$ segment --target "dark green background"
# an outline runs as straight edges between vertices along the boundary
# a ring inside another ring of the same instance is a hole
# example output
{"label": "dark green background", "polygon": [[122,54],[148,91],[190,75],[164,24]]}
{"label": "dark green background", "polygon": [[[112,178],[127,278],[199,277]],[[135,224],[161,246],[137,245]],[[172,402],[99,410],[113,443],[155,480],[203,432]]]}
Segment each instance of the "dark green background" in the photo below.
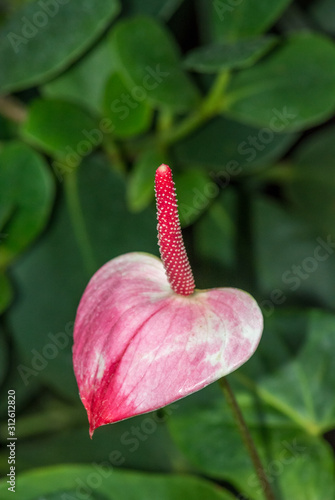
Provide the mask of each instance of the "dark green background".
{"label": "dark green background", "polygon": [[[72,331],[77,305],[90,277],[104,262],[129,251],[143,251],[158,255],[153,183],[154,173],[160,163],[168,163],[173,169],[186,245],[198,288],[240,287],[252,294],[263,308],[265,323],[263,338],[255,355],[229,378],[258,449],[270,483],[278,500],[330,500],[334,499],[335,357],[335,20],[332,0],[297,1],[281,0],[196,0],[113,0],[29,1],[2,2],[0,14],[0,427],[2,443],[7,444],[7,391],[16,390],[16,498],[20,500],[141,499],[263,499],[250,459],[217,383],[163,410],[100,428],[89,440],[87,418],[79,397],[71,360]],[[5,445],[0,453],[0,498],[13,498],[7,488],[8,449]]]}

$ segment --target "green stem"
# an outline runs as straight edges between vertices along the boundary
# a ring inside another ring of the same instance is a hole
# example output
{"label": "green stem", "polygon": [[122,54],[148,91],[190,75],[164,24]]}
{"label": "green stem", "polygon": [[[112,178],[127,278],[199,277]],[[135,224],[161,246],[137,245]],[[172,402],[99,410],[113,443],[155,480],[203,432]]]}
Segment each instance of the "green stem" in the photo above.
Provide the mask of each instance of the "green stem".
{"label": "green stem", "polygon": [[27,118],[27,110],[25,106],[17,99],[11,96],[5,97],[0,97],[0,114],[16,123],[20,124],[25,122]]}
{"label": "green stem", "polygon": [[123,175],[125,175],[127,171],[127,167],[125,162],[122,156],[122,154],[118,146],[112,138],[108,137],[109,138],[105,138],[102,144],[105,152],[111,161],[112,165],[115,169],[115,170]]}
{"label": "green stem", "polygon": [[158,115],[157,124],[157,129],[159,133],[163,133],[168,130],[172,128],[173,124],[173,114],[169,108],[165,108],[163,107],[160,111]]}
{"label": "green stem", "polygon": [[165,148],[181,140],[195,130],[204,122],[205,118],[203,112],[202,105],[194,112],[181,121],[180,123],[176,124],[169,129],[158,135],[158,139],[159,143]]}
{"label": "green stem", "polygon": [[77,172],[73,171],[65,176],[65,188],[66,198],[75,235],[82,257],[84,265],[89,275],[91,275],[97,270],[97,266],[89,239],[81,207],[78,190],[77,177]]}
{"label": "green stem", "polygon": [[285,184],[293,180],[295,175],[294,171],[288,163],[281,162],[277,164],[273,167],[269,169],[263,170],[258,174],[258,179],[262,181],[269,182],[275,182],[281,184]]}
{"label": "green stem", "polygon": [[240,373],[236,372],[235,376],[243,385],[252,391],[263,401],[270,406],[288,417],[298,425],[304,429],[304,431],[314,436],[320,435],[324,430],[311,421],[309,421],[304,418],[290,406],[284,402],[278,399],[275,395],[270,392],[266,390],[261,388],[252,381],[245,376]]}
{"label": "green stem", "polygon": [[202,124],[211,118],[220,113],[221,106],[225,90],[229,80],[229,72],[223,72],[218,75],[210,91],[197,110],[178,124],[161,134],[159,138],[160,142],[164,144],[165,147],[181,140],[195,130]]}
{"label": "green stem", "polygon": [[203,106],[205,113],[214,114],[220,113],[224,100],[224,94],[229,82],[230,78],[230,73],[227,71],[223,71],[217,76],[211,89],[203,104]]}
{"label": "green stem", "polygon": [[267,478],[254,442],[248,428],[234,394],[225,376],[219,381],[227,402],[231,408],[233,416],[234,416],[242,438],[250,456],[264,494],[265,500],[276,500]]}

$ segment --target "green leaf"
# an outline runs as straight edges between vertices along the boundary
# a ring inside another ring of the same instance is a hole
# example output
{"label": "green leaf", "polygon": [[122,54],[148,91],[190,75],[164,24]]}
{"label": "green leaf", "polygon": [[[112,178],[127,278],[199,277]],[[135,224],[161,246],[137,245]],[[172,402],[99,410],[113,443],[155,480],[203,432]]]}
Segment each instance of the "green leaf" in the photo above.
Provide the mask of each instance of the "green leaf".
{"label": "green leaf", "polygon": [[[195,246],[197,253],[201,258],[206,260],[211,268],[215,268],[216,281],[213,280],[211,286],[223,286],[228,285],[227,268],[233,270],[236,263],[236,239],[237,235],[236,226],[236,195],[233,189],[229,189],[223,191],[218,198],[209,208],[195,226]],[[221,274],[218,270],[219,266],[222,266],[226,272]],[[205,286],[209,287],[209,282]]]}
{"label": "green leaf", "polygon": [[[78,391],[73,373],[71,348],[73,323],[80,298],[89,279],[95,270],[113,257],[131,251],[144,251],[157,254],[158,250],[156,234],[156,218],[153,210],[148,210],[138,215],[129,214],[125,201],[125,188],[123,180],[114,173],[104,157],[92,155],[84,160],[78,172],[78,184],[74,188],[65,177],[65,184],[67,191],[67,202],[60,196],[54,210],[52,223],[43,237],[31,252],[25,254],[15,265],[12,270],[14,278],[21,292],[18,299],[8,313],[9,322],[22,358],[22,376],[28,386],[35,380],[39,380],[77,401]],[[30,335],[22,335],[22,331],[28,331]],[[84,221],[84,227],[82,226],[81,213]]]}
{"label": "green leaf", "polygon": [[260,34],[264,32],[272,26],[289,4],[291,0],[214,0],[209,7],[207,0],[200,0],[199,5],[199,16],[203,24],[208,24],[212,39],[219,40],[235,40]]}
{"label": "green leaf", "polygon": [[[8,366],[8,348],[7,343],[5,339],[4,333],[0,327],[0,384],[2,384],[4,379],[5,378]],[[7,402],[7,396],[6,398],[6,404]]]}
{"label": "green leaf", "polygon": [[146,95],[148,100],[157,106],[162,106],[175,111],[185,111],[196,104],[199,96],[196,88],[181,67],[178,46],[166,29],[151,18],[139,17],[128,20],[120,21],[114,29],[114,45],[119,65],[119,69],[126,79],[128,86],[134,93],[139,91]]}
{"label": "green leaf", "polygon": [[46,164],[42,157],[27,146],[20,143],[12,142],[3,147],[0,151],[0,230],[4,236],[0,246],[0,267],[5,266],[30,243],[34,240],[44,227],[47,221],[53,201],[54,190],[52,177],[49,172]]}
{"label": "green leaf", "polygon": [[[169,418],[169,414],[159,416],[154,412],[112,425],[102,427],[94,436],[93,440],[89,441],[87,418],[85,411],[78,397],[78,403],[75,409],[69,405],[59,405],[49,412],[39,408],[37,412],[28,414],[18,419],[17,425],[20,430],[20,452],[16,458],[16,468],[21,472],[30,470],[37,467],[66,464],[82,464],[103,463],[110,466],[147,471],[168,473],[176,470],[186,472],[190,470],[190,466],[172,440],[169,432],[164,422]],[[0,455],[0,473],[7,473],[8,467],[8,454],[6,449]],[[163,411],[174,412],[173,405]],[[52,450],[52,454],[45,454],[46,449]]]}
{"label": "green leaf", "polygon": [[143,0],[123,0],[122,5],[123,9],[123,13],[130,16],[141,14],[160,18],[165,20],[169,19],[178,8],[182,4],[183,0],[146,0],[144,3]]}
{"label": "green leaf", "polygon": [[0,141],[12,139],[15,134],[16,136],[16,124],[4,117],[0,115]]}
{"label": "green leaf", "polygon": [[312,3],[309,8],[309,12],[313,17],[320,27],[327,32],[334,35],[335,33],[335,16],[334,5],[332,0],[317,0]]}
{"label": "green leaf", "polygon": [[257,126],[269,127],[279,132],[286,130],[300,130],[322,122],[334,113],[335,105],[335,44],[326,38],[316,34],[303,34],[293,36],[284,43],[272,56],[265,59],[251,68],[241,71],[232,77],[225,99],[224,110],[227,114],[237,120]]}
{"label": "green leaf", "polygon": [[181,226],[185,227],[194,223],[207,208],[210,204],[217,196],[219,192],[219,189],[215,183],[208,177],[207,173],[199,169],[191,169],[176,175],[175,180],[176,189],[178,196],[178,209],[180,218]]}
{"label": "green leaf", "polygon": [[288,182],[284,184],[287,193],[302,216],[314,226],[317,231],[324,235],[335,235],[334,225],[335,215],[335,207],[334,203],[335,193],[335,166],[334,162],[335,152],[335,145],[334,141],[335,127],[331,126],[316,133],[310,136],[300,144],[293,157]]}
{"label": "green leaf", "polygon": [[22,131],[23,138],[33,144],[39,147],[57,159],[66,163],[68,161],[71,167],[69,159],[76,158],[78,165],[82,158],[92,152],[101,142],[103,138],[103,133],[100,128],[98,121],[91,116],[87,111],[80,106],[71,102],[56,100],[49,100],[39,99],[34,101],[30,107],[27,120],[23,126]]}
{"label": "green leaf", "polygon": [[[28,386],[24,385],[21,377],[18,371],[18,366],[21,361],[15,349],[8,349],[7,347],[1,346],[1,351],[5,357],[5,359],[1,361],[2,371],[6,366],[4,383],[0,387],[0,414],[2,421],[7,423],[8,413],[8,390],[10,389],[15,390],[15,403],[17,415],[35,398],[37,392],[40,387],[36,380],[31,382]],[[0,466],[2,471],[8,473],[8,457],[3,456],[3,458],[0,453]],[[4,340],[4,332],[0,331],[2,340]],[[5,432],[7,433],[7,428]]]}
{"label": "green leaf", "polygon": [[298,136],[291,134],[279,134],[269,128],[265,129],[259,129],[222,117],[217,117],[204,125],[188,137],[183,140],[175,146],[174,150],[180,162],[204,167],[210,170],[211,177],[215,179],[217,174],[222,176],[221,184],[228,185],[233,178],[256,167],[267,166],[281,157],[295,141]]}
{"label": "green leaf", "polygon": [[271,315],[274,309],[283,304],[287,305],[291,304],[306,305],[306,300],[315,306],[323,305],[329,308],[334,308],[333,294],[335,275],[334,236],[329,240],[312,231],[310,226],[302,221],[294,212],[289,211],[273,201],[264,198],[254,200],[253,207],[253,230],[255,245],[255,263],[259,285],[262,296],[261,304],[264,309],[264,314]]}
{"label": "green leaf", "polygon": [[297,311],[276,312],[266,320],[265,333],[255,354],[250,361],[237,372],[238,379],[248,387],[252,388],[262,400],[287,416],[294,422],[299,425],[312,435],[321,435],[335,426],[335,403],[332,397],[332,393],[335,380],[335,362],[333,354],[335,345],[334,331],[335,325],[335,315],[321,310]]}
{"label": "green leaf", "polygon": [[[78,497],[78,490],[74,488],[75,489],[62,489],[64,488],[58,489],[58,487],[56,492],[50,493],[43,495],[43,500],[76,500]],[[106,496],[96,492],[97,491],[93,491],[90,495],[90,500],[109,500]],[[34,498],[30,500],[41,500],[40,496]]]}
{"label": "green leaf", "polygon": [[[62,466],[50,468],[38,469],[21,475],[17,480],[16,500],[26,500],[28,493],[31,500],[36,500],[43,495],[65,490],[75,490],[77,496],[97,494],[105,495],[108,500],[129,500],[133,498],[137,500],[146,500],[150,498],[157,498],[167,500],[222,500],[233,500],[233,496],[207,481],[190,476],[157,475],[141,474],[128,471],[121,471],[106,468],[106,464],[88,466]],[[3,500],[10,499],[12,494],[7,488],[6,478],[0,482],[0,491]],[[64,500],[73,500],[70,498],[65,497]]]}
{"label": "green leaf", "polygon": [[268,37],[244,39],[231,42],[228,41],[200,47],[188,53],[184,63],[187,68],[203,73],[214,73],[229,69],[241,68],[253,65],[259,59],[267,53],[275,44],[277,40],[275,36],[266,36]]}
{"label": "green leaf", "polygon": [[127,201],[130,212],[139,212],[146,208],[154,197],[154,179],[156,170],[165,160],[164,155],[153,147],[143,152],[138,158],[134,165],[127,183]]}
{"label": "green leaf", "polygon": [[0,273],[0,314],[2,314],[9,306],[12,300],[13,296],[13,291],[10,282],[7,277],[4,273]]}
{"label": "green leaf", "polygon": [[108,78],[115,68],[115,63],[112,50],[111,36],[107,36],[83,58],[61,75],[50,82],[41,87],[41,91],[45,97],[69,100],[84,106],[94,112],[101,112],[104,89]]}
{"label": "green leaf", "polygon": [[34,2],[24,7],[20,11],[16,12],[2,28],[0,36],[3,41],[0,47],[0,92],[5,93],[20,90],[42,83],[59,73],[67,67],[74,61],[98,38],[118,12],[120,4],[115,0],[108,1],[100,0],[91,1],[87,0],[62,0],[62,2]]}
{"label": "green leaf", "polygon": [[149,128],[152,118],[152,110],[147,100],[147,92],[143,89],[139,91],[134,88],[128,86],[121,75],[117,73],[113,73],[108,80],[105,89],[103,101],[103,108],[104,116],[111,120],[114,134],[122,138],[132,136],[144,132]]}
{"label": "green leaf", "polygon": [[[328,445],[319,438],[307,435],[288,420],[246,392],[241,392],[238,401],[262,460],[264,468],[276,498],[303,500],[316,498],[329,500],[333,499],[334,485],[332,453]],[[231,482],[237,490],[251,500],[263,500],[264,497],[258,479],[235,422],[218,384],[213,385],[181,401],[178,409],[168,422],[173,437],[191,463],[195,465],[200,473]]]}

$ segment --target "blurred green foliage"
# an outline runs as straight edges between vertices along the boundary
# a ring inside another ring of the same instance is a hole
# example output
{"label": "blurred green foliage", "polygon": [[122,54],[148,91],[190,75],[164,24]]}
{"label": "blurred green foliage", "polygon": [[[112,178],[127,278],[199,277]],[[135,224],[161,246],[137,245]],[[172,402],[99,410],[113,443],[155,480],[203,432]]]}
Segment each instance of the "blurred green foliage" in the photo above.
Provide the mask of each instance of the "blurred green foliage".
{"label": "blurred green foliage", "polygon": [[[110,258],[131,251],[144,251],[158,255],[153,183],[154,172],[161,162],[168,163],[174,172],[185,239],[198,288],[229,286],[245,288],[258,299],[265,316],[265,330],[259,349],[249,362],[229,377],[258,448],[266,472],[278,500],[334,500],[334,449],[335,222],[335,21],[333,3],[328,0],[293,1],[246,0],[125,0],[43,0],[2,2],[0,14],[0,393],[1,435],[4,444],[8,433],[7,390],[16,390],[16,495],[21,500],[138,499],[263,499],[252,465],[217,384],[165,409],[98,429],[90,442],[85,412],[79,398],[71,361],[72,330],[78,301],[91,275]],[[5,445],[0,453],[0,498],[8,499],[9,450]]]}

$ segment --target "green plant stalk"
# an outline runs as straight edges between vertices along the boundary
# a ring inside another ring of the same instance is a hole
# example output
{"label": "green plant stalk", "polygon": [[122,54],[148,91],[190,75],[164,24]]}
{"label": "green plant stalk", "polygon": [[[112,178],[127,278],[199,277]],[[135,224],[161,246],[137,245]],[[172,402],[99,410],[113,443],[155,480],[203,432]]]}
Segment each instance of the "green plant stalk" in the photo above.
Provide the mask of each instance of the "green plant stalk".
{"label": "green plant stalk", "polygon": [[205,99],[203,103],[203,111],[205,115],[213,116],[220,113],[224,103],[225,92],[229,82],[230,78],[230,71],[223,71],[217,76],[209,93]]}
{"label": "green plant stalk", "polygon": [[158,141],[166,147],[181,140],[195,130],[201,125],[213,117],[220,113],[224,96],[224,93],[228,83],[230,74],[226,71],[219,74],[214,82],[212,87],[208,94],[202,102],[198,109],[195,112],[188,116],[177,125],[171,125],[170,129],[160,134]]}
{"label": "green plant stalk", "polygon": [[159,133],[163,133],[168,130],[173,126],[173,114],[169,108],[162,107],[159,112],[157,122],[157,130]]}
{"label": "green plant stalk", "polygon": [[268,391],[258,386],[252,381],[245,376],[237,372],[234,375],[244,386],[248,388],[256,394],[263,401],[270,406],[274,408],[291,419],[293,421],[299,426],[303,428],[305,432],[313,436],[318,436],[323,433],[321,432],[325,432],[329,429],[324,429],[320,427],[314,422],[305,419],[297,412],[288,405],[278,399],[272,394]]}
{"label": "green plant stalk", "polygon": [[[258,173],[258,179],[265,182],[275,182],[283,185],[298,179],[294,170],[288,162],[280,162],[273,166],[272,168],[264,170]],[[254,173],[257,174],[257,172]]]}
{"label": "green plant stalk", "polygon": [[94,257],[93,251],[88,235],[84,218],[82,213],[78,190],[77,179],[77,170],[69,173],[64,176],[66,199],[75,235],[82,257],[85,268],[90,276],[96,271],[98,267]]}
{"label": "green plant stalk", "polygon": [[225,376],[219,382],[227,402],[231,409],[241,435],[252,462],[257,475],[266,500],[276,500],[276,499],[269,483],[253,439],[250,433],[239,406],[232,390]]}
{"label": "green plant stalk", "polygon": [[110,136],[105,137],[102,143],[102,146],[107,156],[108,156],[115,171],[119,173],[123,176],[125,176],[127,171],[127,167],[120,150],[114,139]]}
{"label": "green plant stalk", "polygon": [[5,97],[0,97],[0,115],[8,119],[9,119],[18,124],[21,124],[25,122],[27,118],[27,108],[17,99],[11,96]]}

